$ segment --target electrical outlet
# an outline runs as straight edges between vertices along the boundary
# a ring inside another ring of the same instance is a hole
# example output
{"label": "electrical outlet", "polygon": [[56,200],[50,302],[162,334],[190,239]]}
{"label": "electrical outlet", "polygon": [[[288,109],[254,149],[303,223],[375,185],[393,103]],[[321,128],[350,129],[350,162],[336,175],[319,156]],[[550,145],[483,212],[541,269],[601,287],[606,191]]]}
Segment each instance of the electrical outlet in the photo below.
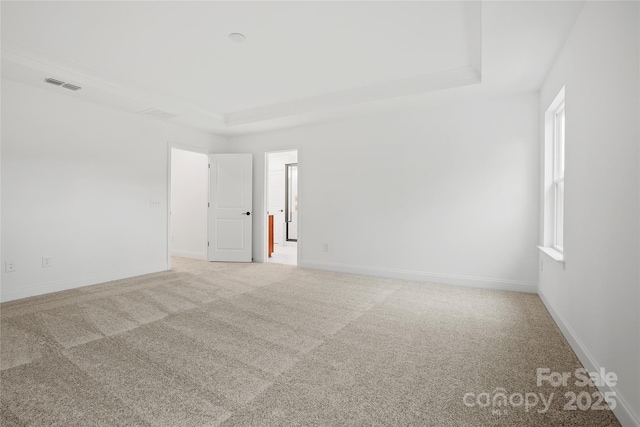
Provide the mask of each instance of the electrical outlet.
{"label": "electrical outlet", "polygon": [[45,268],[51,267],[51,257],[45,256],[43,256],[42,259],[42,267]]}
{"label": "electrical outlet", "polygon": [[329,247],[328,243],[324,243],[323,246],[323,250],[324,252],[328,252],[329,251]]}
{"label": "electrical outlet", "polygon": [[14,272],[16,269],[16,265],[15,261],[6,261],[5,264],[5,271],[8,272]]}

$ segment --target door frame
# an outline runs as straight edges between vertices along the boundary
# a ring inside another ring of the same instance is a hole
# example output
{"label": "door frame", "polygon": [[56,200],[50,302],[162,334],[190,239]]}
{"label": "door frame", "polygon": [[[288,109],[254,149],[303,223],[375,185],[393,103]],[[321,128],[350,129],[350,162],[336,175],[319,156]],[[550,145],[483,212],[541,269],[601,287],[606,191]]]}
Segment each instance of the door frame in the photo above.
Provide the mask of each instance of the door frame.
{"label": "door frame", "polygon": [[[285,164],[285,229],[285,241],[289,242],[290,241],[298,243],[297,234],[296,232],[296,239],[289,239],[289,232],[290,228],[289,225],[291,221],[288,221],[290,201],[289,196],[289,180],[290,168],[295,165],[296,169],[296,199],[298,196],[298,192],[299,186],[297,185],[298,181],[297,174],[298,176],[298,165],[297,160],[295,163],[291,163]],[[297,226],[298,222],[297,217],[297,209],[296,212],[296,231],[297,233]],[[296,200],[296,207],[297,205],[297,198]]]}
{"label": "door frame", "polygon": [[[171,270],[171,252],[172,248],[171,239],[171,188],[172,178],[171,174],[172,166],[172,149],[177,149],[202,154],[208,157],[209,153],[209,150],[203,148],[186,145],[178,143],[168,142],[167,145],[167,205],[166,209],[167,217],[167,223],[166,227],[167,233],[167,250],[166,254],[167,264],[167,270]],[[209,232],[209,225],[207,220],[206,229],[207,237]],[[209,183],[207,181],[207,188],[209,187]]]}
{"label": "door frame", "polygon": [[301,253],[301,241],[302,243],[301,233],[302,197],[300,192],[301,184],[300,168],[301,161],[300,150],[297,148],[284,149],[269,151],[265,151],[264,158],[264,174],[262,218],[261,220],[262,224],[262,241],[260,253],[262,256],[262,262],[268,262],[268,219],[269,197],[269,155],[288,152],[296,152],[298,168],[298,203],[297,244],[296,265],[300,267]]}

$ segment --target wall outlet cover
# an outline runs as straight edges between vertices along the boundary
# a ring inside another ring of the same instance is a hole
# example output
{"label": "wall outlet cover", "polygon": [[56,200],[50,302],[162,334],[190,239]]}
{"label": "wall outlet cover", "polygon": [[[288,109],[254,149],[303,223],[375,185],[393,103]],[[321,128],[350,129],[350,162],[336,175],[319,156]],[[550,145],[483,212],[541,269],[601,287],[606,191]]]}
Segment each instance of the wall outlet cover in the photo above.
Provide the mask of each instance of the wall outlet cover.
{"label": "wall outlet cover", "polygon": [[8,272],[14,272],[16,269],[16,265],[15,261],[6,261],[5,264],[5,271]]}

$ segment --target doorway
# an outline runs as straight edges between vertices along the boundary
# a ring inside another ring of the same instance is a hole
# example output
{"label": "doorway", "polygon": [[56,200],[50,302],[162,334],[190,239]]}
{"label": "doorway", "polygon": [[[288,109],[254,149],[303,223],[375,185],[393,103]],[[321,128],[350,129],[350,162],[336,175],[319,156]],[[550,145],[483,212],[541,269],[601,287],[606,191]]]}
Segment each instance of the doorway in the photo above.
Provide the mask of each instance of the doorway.
{"label": "doorway", "polygon": [[297,150],[282,151],[266,153],[266,195],[267,217],[265,222],[267,226],[266,262],[297,265],[298,260],[298,241],[299,237],[298,228],[298,155]]}
{"label": "doorway", "polygon": [[207,227],[208,216],[207,212],[208,194],[208,159],[207,154],[186,148],[170,147],[169,239],[168,262],[170,267],[170,257],[175,256],[203,260],[207,259]]}
{"label": "doorway", "polygon": [[285,228],[286,230],[285,235],[287,242],[297,242],[298,193],[298,187],[297,183],[298,179],[298,166],[296,162],[291,164],[285,164]]}
{"label": "doorway", "polygon": [[179,257],[210,261],[239,262],[252,262],[252,198],[252,183],[253,155],[246,153],[207,154],[205,150],[169,143],[168,148],[168,182],[167,267],[171,268],[171,257]]}

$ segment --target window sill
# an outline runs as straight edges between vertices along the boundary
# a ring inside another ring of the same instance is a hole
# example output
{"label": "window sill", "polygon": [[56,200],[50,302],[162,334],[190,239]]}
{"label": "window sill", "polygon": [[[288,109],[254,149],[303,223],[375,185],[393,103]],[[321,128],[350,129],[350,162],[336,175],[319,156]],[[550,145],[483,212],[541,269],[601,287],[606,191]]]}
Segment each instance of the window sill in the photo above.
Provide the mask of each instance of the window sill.
{"label": "window sill", "polygon": [[559,252],[556,250],[550,247],[546,247],[538,246],[539,250],[547,255],[555,261],[563,264],[565,263],[564,258],[564,254]]}

